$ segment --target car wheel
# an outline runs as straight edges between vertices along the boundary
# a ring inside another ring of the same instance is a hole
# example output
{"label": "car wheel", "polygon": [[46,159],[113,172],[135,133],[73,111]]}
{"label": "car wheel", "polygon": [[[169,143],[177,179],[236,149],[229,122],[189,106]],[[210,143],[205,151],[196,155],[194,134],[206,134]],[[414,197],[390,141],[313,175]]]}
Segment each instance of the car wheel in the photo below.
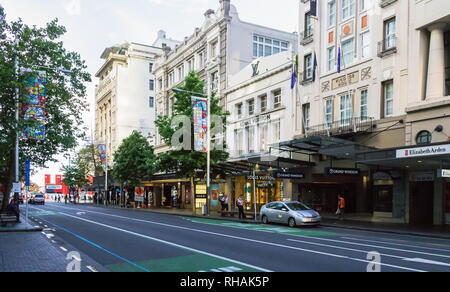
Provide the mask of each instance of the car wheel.
{"label": "car wheel", "polygon": [[268,224],[269,222],[268,217],[264,215],[262,218],[263,225],[264,224]]}
{"label": "car wheel", "polygon": [[294,228],[296,227],[296,222],[294,218],[290,218],[288,222],[289,226],[289,227]]}

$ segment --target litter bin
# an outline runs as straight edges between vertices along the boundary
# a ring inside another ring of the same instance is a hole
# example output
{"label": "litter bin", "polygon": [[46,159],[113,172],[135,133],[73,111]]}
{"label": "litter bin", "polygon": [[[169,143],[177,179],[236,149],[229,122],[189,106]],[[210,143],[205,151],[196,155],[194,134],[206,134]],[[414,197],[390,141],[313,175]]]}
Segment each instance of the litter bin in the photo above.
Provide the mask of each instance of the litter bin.
{"label": "litter bin", "polygon": [[202,214],[203,216],[207,216],[208,214],[208,209],[206,204],[202,206]]}

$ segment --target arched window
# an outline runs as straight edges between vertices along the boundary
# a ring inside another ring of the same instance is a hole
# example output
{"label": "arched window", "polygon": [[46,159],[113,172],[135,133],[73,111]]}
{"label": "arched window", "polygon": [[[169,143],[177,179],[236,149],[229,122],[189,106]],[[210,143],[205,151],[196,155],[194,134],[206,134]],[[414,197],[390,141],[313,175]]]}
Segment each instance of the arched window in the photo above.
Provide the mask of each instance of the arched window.
{"label": "arched window", "polygon": [[417,135],[416,140],[417,145],[426,145],[431,143],[432,141],[432,134],[428,131],[422,131]]}

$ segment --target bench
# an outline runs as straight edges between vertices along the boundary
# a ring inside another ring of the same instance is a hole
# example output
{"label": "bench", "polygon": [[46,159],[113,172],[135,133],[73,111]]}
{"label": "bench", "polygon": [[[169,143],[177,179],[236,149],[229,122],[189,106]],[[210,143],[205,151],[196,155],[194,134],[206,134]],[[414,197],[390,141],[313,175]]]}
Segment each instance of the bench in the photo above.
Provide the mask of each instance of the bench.
{"label": "bench", "polygon": [[8,223],[18,223],[17,218],[15,214],[11,212],[0,212],[0,224],[2,227],[6,227]]}

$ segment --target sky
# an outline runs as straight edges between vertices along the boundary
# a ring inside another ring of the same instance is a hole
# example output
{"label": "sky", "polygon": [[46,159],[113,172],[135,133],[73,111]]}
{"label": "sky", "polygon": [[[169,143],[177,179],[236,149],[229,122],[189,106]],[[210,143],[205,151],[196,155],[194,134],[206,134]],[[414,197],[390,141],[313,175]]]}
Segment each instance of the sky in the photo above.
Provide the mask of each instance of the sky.
{"label": "sky", "polygon": [[[90,113],[85,114],[85,122],[87,126],[93,125],[94,113],[95,87],[97,80],[94,76],[102,64],[100,56],[104,49],[110,46],[126,42],[134,42],[150,44],[156,39],[157,32],[161,29],[166,31],[168,37],[173,39],[182,40],[194,32],[195,27],[200,27],[203,22],[205,11],[209,9],[216,10],[219,6],[219,0],[62,0],[0,0],[0,4],[4,7],[8,21],[22,18],[25,23],[32,25],[43,26],[54,18],[58,18],[61,24],[67,28],[67,34],[62,38],[67,49],[78,52],[86,62],[88,66],[88,71],[92,74],[93,82],[87,85],[88,89],[88,100],[91,104]],[[236,6],[241,20],[290,32],[298,31],[298,0],[231,0],[232,4]],[[61,167],[68,164],[68,159],[59,154],[58,162],[49,164],[47,169],[38,170],[31,180],[42,186],[44,182],[44,174],[50,174],[55,175],[61,173]]]}

